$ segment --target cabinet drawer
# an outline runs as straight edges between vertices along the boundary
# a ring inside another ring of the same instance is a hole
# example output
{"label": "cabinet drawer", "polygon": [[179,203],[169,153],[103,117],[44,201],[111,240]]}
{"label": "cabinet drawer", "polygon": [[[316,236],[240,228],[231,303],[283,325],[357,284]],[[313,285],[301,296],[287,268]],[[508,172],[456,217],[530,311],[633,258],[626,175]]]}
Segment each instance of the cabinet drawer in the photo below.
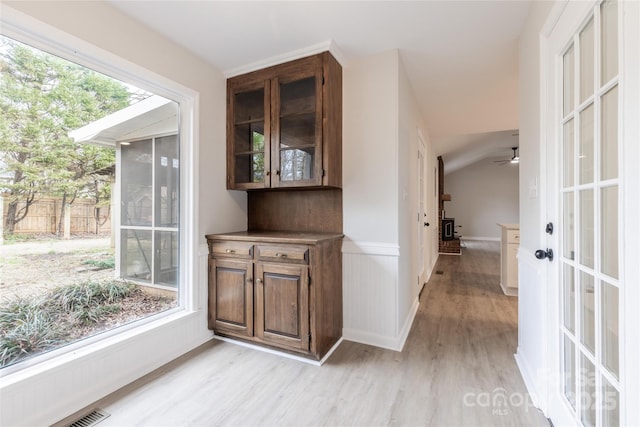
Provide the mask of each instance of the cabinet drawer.
{"label": "cabinet drawer", "polygon": [[520,234],[519,230],[508,230],[507,233],[507,243],[519,243],[520,241]]}
{"label": "cabinet drawer", "polygon": [[307,246],[293,245],[282,245],[271,244],[267,245],[257,245],[257,257],[261,260],[284,262],[308,263],[308,254],[309,250]]}
{"label": "cabinet drawer", "polygon": [[253,254],[253,244],[245,242],[225,241],[217,241],[215,242],[210,242],[210,254],[215,257],[247,258],[246,259],[252,258]]}

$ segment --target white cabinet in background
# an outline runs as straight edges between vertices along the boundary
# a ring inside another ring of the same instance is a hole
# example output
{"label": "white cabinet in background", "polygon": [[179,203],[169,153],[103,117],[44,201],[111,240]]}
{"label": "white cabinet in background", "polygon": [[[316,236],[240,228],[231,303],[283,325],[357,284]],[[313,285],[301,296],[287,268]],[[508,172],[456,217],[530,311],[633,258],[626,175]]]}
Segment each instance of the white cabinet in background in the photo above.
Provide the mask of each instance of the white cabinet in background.
{"label": "white cabinet in background", "polygon": [[516,296],[518,293],[518,270],[517,255],[520,239],[519,224],[504,224],[498,223],[497,225],[501,227],[502,232],[501,239],[501,266],[500,285],[505,295]]}

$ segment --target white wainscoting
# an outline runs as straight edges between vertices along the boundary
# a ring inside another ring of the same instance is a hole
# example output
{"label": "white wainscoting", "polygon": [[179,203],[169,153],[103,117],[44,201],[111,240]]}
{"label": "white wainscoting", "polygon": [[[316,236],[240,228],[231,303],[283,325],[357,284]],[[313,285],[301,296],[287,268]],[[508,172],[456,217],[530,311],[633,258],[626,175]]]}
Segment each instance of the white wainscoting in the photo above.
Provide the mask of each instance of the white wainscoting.
{"label": "white wainscoting", "polygon": [[408,317],[400,325],[398,319],[398,272],[399,246],[394,244],[345,240],[343,244],[343,339],[395,350],[401,351],[417,308],[417,301],[413,304]]}
{"label": "white wainscoting", "polygon": [[547,328],[545,307],[547,303],[546,278],[546,264],[537,259],[531,251],[520,247],[518,251],[519,282],[518,339],[518,346],[515,358],[524,381],[534,405],[546,413],[547,383],[549,377],[547,367],[547,338],[546,334]]}

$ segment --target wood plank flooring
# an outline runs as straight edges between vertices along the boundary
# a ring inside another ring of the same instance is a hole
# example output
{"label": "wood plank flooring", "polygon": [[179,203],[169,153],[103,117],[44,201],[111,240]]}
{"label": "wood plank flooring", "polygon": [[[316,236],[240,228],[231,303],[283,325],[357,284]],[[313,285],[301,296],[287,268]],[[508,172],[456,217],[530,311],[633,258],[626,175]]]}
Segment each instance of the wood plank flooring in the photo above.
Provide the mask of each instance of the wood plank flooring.
{"label": "wood plank flooring", "polygon": [[513,357],[517,342],[517,298],[503,296],[499,284],[499,247],[497,242],[468,242],[461,257],[441,255],[435,270],[443,271],[442,275],[434,274],[421,295],[420,307],[403,352],[396,352],[345,341],[323,367],[319,367],[227,343],[214,340],[99,402],[97,406],[112,414],[99,426],[388,426],[548,426],[547,421],[537,409],[532,407]]}

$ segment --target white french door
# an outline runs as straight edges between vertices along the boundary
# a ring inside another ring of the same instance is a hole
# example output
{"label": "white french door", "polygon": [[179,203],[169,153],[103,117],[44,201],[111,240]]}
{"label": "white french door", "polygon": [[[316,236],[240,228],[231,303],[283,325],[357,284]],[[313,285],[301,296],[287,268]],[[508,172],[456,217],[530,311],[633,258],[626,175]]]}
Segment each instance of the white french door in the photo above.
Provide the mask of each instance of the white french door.
{"label": "white french door", "polygon": [[[548,178],[546,195],[547,215],[557,231],[546,238],[548,246],[555,249],[554,260],[547,269],[550,300],[550,368],[549,415],[555,425],[611,426],[638,424],[637,409],[629,407],[630,398],[639,398],[631,375],[637,371],[638,357],[637,338],[631,336],[627,297],[637,300],[639,282],[631,282],[630,268],[625,261],[629,248],[624,237],[630,223],[626,210],[627,201],[638,198],[640,182],[627,179],[625,155],[631,145],[639,142],[626,139],[634,124],[629,121],[629,111],[637,101],[626,102],[635,95],[627,85],[639,78],[627,75],[633,67],[624,57],[630,54],[637,64],[639,53],[629,49],[625,27],[628,23],[626,13],[637,7],[629,3],[607,0],[591,2],[568,2],[543,43],[544,80],[547,84],[543,95],[546,159],[542,172]],[[628,41],[640,47],[638,41]]]}

